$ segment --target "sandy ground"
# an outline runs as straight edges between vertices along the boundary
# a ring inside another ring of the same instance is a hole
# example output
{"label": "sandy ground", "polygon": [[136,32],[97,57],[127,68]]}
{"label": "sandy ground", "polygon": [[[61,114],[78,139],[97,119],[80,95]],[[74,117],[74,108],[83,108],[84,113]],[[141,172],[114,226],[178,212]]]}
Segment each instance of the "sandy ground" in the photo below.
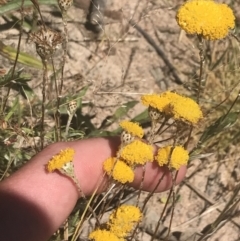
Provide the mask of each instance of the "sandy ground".
{"label": "sandy ground", "polygon": [[[167,90],[172,90],[187,94],[193,93],[199,66],[199,60],[197,44],[197,39],[193,36],[187,36],[178,26],[175,20],[176,11],[181,1],[174,0],[170,1],[119,1],[107,0],[107,10],[120,12],[121,19],[104,18],[104,31],[99,36],[88,31],[84,28],[86,12],[73,6],[68,13],[70,21],[68,25],[69,38],[68,55],[64,85],[64,92],[75,94],[84,86],[91,85],[84,99],[84,103],[93,102],[93,107],[85,107],[84,112],[94,116],[93,123],[98,126],[105,117],[111,115],[116,108],[131,100],[139,100],[142,93],[157,93]],[[171,240],[186,241],[198,240],[194,234],[199,233],[205,227],[216,219],[233,193],[234,187],[239,180],[239,154],[235,153],[236,146],[231,145],[224,156],[220,153],[215,153],[209,158],[198,159],[191,161],[185,182],[175,188],[178,198],[175,208],[175,212],[172,225],[172,231],[177,232],[175,239],[172,235]],[[167,195],[167,193],[155,194],[149,203],[146,215],[146,220],[139,235],[139,240],[145,241],[150,240],[151,230],[155,226]],[[226,70],[227,62],[224,58],[220,68],[214,70],[206,69],[210,80],[206,85],[206,102],[211,95],[211,88],[218,86],[223,99],[225,95],[225,88],[229,88],[229,83],[218,73]],[[215,241],[235,241],[240,240],[239,223],[239,218],[235,217],[211,236],[208,240]],[[214,43],[206,44],[206,48],[214,50],[216,60],[226,49],[233,48],[233,39],[228,38]],[[136,28],[130,27],[128,23],[132,18],[155,42],[164,54],[164,58],[159,55]],[[55,29],[61,29],[61,19],[53,16],[48,7],[43,7],[43,12],[46,19]],[[16,40],[17,30],[12,29],[1,33],[2,37],[8,37],[1,40],[6,44],[16,46]],[[144,110],[142,104],[138,104],[129,114],[129,119]],[[233,5],[237,17],[237,24],[240,25],[240,10],[236,0]],[[34,47],[31,43],[22,46],[22,51],[34,53]],[[171,211],[165,219],[164,225],[168,226]],[[34,72],[37,78],[32,86],[39,86],[38,75]],[[235,216],[239,216],[239,208],[234,209]],[[2,59],[4,67],[8,65],[7,61]],[[170,66],[163,59],[169,60]],[[0,24],[5,23],[2,18]],[[158,240],[162,240],[159,233]],[[183,84],[178,84],[180,79]]]}

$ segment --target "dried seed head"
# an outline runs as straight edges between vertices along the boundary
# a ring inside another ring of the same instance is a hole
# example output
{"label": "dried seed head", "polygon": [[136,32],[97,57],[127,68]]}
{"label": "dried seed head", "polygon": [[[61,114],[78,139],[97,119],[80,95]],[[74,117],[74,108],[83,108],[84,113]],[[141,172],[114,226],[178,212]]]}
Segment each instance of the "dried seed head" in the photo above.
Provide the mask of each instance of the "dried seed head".
{"label": "dried seed head", "polygon": [[74,114],[76,111],[77,107],[77,103],[74,99],[72,102],[71,100],[68,104],[68,108],[69,114]]}
{"label": "dried seed head", "polygon": [[135,137],[128,132],[127,131],[123,131],[121,134],[121,144],[124,145],[131,143],[133,140],[134,142]]}
{"label": "dried seed head", "polygon": [[61,34],[49,28],[42,26],[41,26],[39,30],[36,32],[30,34],[30,40],[34,42],[36,45],[36,50],[39,56],[43,59],[47,59],[59,48],[63,41],[63,38]]}
{"label": "dried seed head", "polygon": [[65,12],[72,6],[73,2],[73,0],[58,0],[58,4],[60,9],[62,10],[60,11],[65,11]]}
{"label": "dried seed head", "polygon": [[157,121],[160,119],[161,114],[157,109],[150,106],[149,105],[148,111],[149,113],[149,117],[152,119],[150,120]]}

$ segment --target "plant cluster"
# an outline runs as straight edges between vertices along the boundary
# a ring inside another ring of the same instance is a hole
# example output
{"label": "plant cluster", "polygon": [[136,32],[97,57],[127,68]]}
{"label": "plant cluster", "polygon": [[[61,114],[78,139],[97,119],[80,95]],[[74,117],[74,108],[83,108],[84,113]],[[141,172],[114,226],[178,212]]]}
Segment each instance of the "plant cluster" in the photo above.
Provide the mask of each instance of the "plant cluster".
{"label": "plant cluster", "polygon": [[[120,124],[123,130],[121,136],[121,144],[117,153],[116,157],[112,157],[106,160],[103,165],[104,169],[114,180],[124,184],[127,182],[132,182],[134,179],[134,173],[133,171],[136,166],[142,165],[146,165],[146,163],[156,161],[161,166],[166,165],[171,170],[179,170],[180,167],[187,164],[189,157],[188,151],[182,146],[186,146],[189,141],[187,138],[183,144],[183,139],[179,140],[177,137],[179,132],[183,130],[183,123],[192,132],[193,125],[198,123],[203,116],[202,112],[198,104],[192,99],[168,91],[158,95],[156,94],[142,96],[142,103],[148,107],[149,115],[152,125],[150,140],[144,139],[144,132],[138,123],[127,121],[122,121]],[[155,157],[153,153],[153,145],[155,137],[163,134],[166,128],[170,128],[175,130],[175,132],[171,138],[168,138],[168,143],[172,140],[173,144],[160,147]]]}
{"label": "plant cluster", "polygon": [[128,205],[122,205],[119,207],[110,215],[109,220],[107,223],[107,229],[97,229],[90,233],[89,237],[91,240],[98,241],[110,240],[115,241],[113,240],[120,241],[124,241],[131,231],[133,231],[135,225],[140,222],[142,218],[142,214],[139,208],[134,206]]}
{"label": "plant cluster", "polygon": [[[195,157],[200,157],[202,148],[207,145],[211,139],[236,122],[239,114],[231,110],[238,100],[238,96],[224,115],[206,127],[204,131],[198,132],[196,144],[192,142],[194,133],[205,120],[207,116],[207,111],[203,111],[201,98],[204,93],[204,74],[205,54],[204,43],[232,36],[239,40],[233,33],[235,25],[235,17],[231,8],[227,5],[211,0],[189,0],[182,4],[176,13],[176,20],[180,28],[188,34],[197,36],[199,53],[199,74],[197,80],[196,95],[185,96],[174,91],[165,91],[161,93],[145,94],[140,97],[140,101],[146,108],[147,117],[130,120],[126,120],[125,115],[136,104],[135,102],[127,103],[124,112],[121,107],[105,122],[111,123],[118,122],[119,128],[112,132],[102,130],[109,125],[102,124],[100,129],[94,128],[89,118],[86,122],[93,130],[89,133],[85,132],[85,138],[106,135],[111,136],[120,134],[120,143],[115,156],[109,157],[103,162],[102,169],[110,185],[103,196],[95,194],[88,200],[81,189],[81,185],[74,174],[74,160],[75,150],[71,148],[63,149],[49,160],[45,167],[47,172],[51,173],[56,171],[70,178],[77,187],[81,197],[86,201],[85,210],[76,216],[81,219],[72,225],[75,230],[70,235],[73,241],[78,238],[83,221],[92,217],[97,221],[94,230],[89,233],[88,239],[94,241],[118,241],[133,240],[144,217],[144,213],[146,206],[153,194],[165,178],[166,172],[163,173],[141,205],[139,200],[141,196],[145,177],[146,166],[156,164],[159,168],[163,168],[172,178],[172,186],[152,238],[153,240],[162,221],[168,205],[171,204],[171,218],[166,240],[170,234],[176,200],[175,187],[178,174],[182,166],[186,166]],[[38,115],[39,127],[34,129],[21,131],[21,135],[37,137],[41,140],[35,145],[36,153],[46,146],[49,138],[53,142],[65,140],[70,140],[82,138],[78,130],[72,132],[71,125],[74,117],[81,119],[82,98],[87,91],[87,87],[83,88],[78,96],[65,97],[63,92],[65,67],[68,51],[68,30],[67,25],[68,19],[67,12],[74,2],[71,0],[57,0],[62,17],[63,31],[59,32],[49,27],[44,23],[40,8],[37,1],[31,1],[35,8],[35,14],[39,14],[41,21],[40,26],[29,34],[29,39],[36,45],[36,51],[42,62],[34,62],[35,66],[42,66],[42,93]],[[9,120],[19,106],[17,99],[6,116],[9,93],[17,86],[22,88],[24,97],[29,100],[28,91],[30,87],[25,83],[30,80],[22,74],[22,69],[16,70],[17,61],[27,62],[29,56],[15,54],[15,66],[8,72],[0,77],[0,88],[7,88],[6,95],[3,99],[1,108],[2,114],[5,118],[0,122],[5,143],[10,144],[10,138],[5,138]],[[137,202],[133,205],[121,204],[121,199],[128,188],[127,184],[134,183],[136,171],[142,168],[142,180],[137,195]],[[54,120],[54,131],[50,132],[46,131],[46,112],[50,109]],[[101,218],[115,198],[119,199],[109,217],[107,222],[102,223]],[[210,235],[223,220],[224,215],[218,218],[214,224],[201,237],[199,241]],[[57,49],[62,49],[61,65],[56,71],[54,63],[54,55]],[[67,120],[65,126],[61,125],[62,105],[67,106]],[[226,214],[238,200],[233,196],[225,210]],[[48,85],[50,78],[54,84],[53,91]],[[47,96],[54,93],[54,98]],[[10,50],[3,46],[4,51]]]}

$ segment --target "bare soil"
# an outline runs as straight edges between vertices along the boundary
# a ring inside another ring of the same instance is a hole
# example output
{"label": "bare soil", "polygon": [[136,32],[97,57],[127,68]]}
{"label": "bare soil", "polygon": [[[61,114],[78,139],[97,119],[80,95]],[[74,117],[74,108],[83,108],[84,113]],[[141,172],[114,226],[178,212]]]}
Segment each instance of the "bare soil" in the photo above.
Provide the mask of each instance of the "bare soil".
{"label": "bare soil", "polygon": [[[84,103],[93,102],[93,107],[85,107],[84,112],[95,116],[93,122],[96,126],[100,126],[102,120],[113,113],[118,107],[131,100],[139,100],[141,94],[162,92],[166,90],[173,90],[183,94],[190,95],[194,93],[199,67],[199,54],[197,38],[193,36],[187,36],[178,26],[175,19],[176,12],[182,1],[173,0],[169,1],[151,0],[153,1],[130,1],[124,0],[120,1],[108,0],[106,6],[108,13],[104,18],[103,31],[99,35],[85,29],[84,25],[87,13],[88,3],[80,0],[75,0],[75,6],[70,9],[68,13],[69,22],[68,27],[69,36],[68,53],[64,84],[64,93],[78,93],[83,86],[90,85],[89,89],[84,99]],[[232,194],[235,186],[239,180],[240,156],[236,151],[237,146],[230,144],[224,155],[215,152],[211,157],[193,160],[190,164],[185,182],[175,188],[178,198],[175,208],[172,228],[172,232],[178,232],[170,239],[180,241],[197,240],[196,235],[215,220]],[[216,100],[220,101],[225,98],[230,87],[228,79],[223,79],[223,71],[231,71],[227,68],[228,60],[224,59],[219,67],[213,70],[206,67],[208,77],[203,102],[209,103],[212,92],[216,95]],[[164,201],[167,196],[167,192],[159,194],[155,194],[149,203],[144,224],[139,239],[145,241],[150,240],[153,228],[156,224],[160,213],[164,206]],[[240,240],[239,217],[234,217],[211,236],[208,240],[215,241],[235,241]],[[221,54],[229,49],[235,48],[239,56],[239,46],[231,37],[212,43],[206,43],[205,46],[216,60]],[[54,16],[53,12],[58,8],[42,6],[42,11],[44,18],[53,28],[62,29],[61,18]],[[8,45],[16,46],[18,33],[15,29],[1,32],[1,40]],[[156,50],[136,27],[131,26],[130,20],[134,21],[155,43],[163,55],[159,54]],[[240,26],[240,10],[238,1],[229,1],[220,2],[231,3],[236,14],[236,26]],[[40,92],[41,73],[32,70],[36,79],[31,83],[32,87],[38,87]],[[35,54],[34,45],[26,42],[21,48],[22,51]],[[130,119],[145,109],[142,105],[138,104],[129,114]],[[9,69],[9,62],[0,57],[3,66]],[[167,227],[169,225],[170,213],[163,224]],[[238,75],[239,71],[234,68],[231,72],[232,76]],[[239,216],[239,206],[233,212]],[[163,240],[164,235],[159,235],[157,240]],[[1,18],[0,24],[4,24],[5,20]],[[239,58],[237,62],[239,67]]]}

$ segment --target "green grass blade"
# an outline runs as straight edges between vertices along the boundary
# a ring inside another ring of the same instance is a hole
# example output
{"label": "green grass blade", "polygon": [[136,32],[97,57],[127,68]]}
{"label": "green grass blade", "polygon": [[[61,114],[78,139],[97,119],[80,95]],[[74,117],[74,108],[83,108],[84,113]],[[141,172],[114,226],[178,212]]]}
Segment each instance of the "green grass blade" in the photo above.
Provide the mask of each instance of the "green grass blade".
{"label": "green grass blade", "polygon": [[144,124],[148,122],[150,123],[149,112],[148,114],[148,109],[145,110],[141,113],[134,117],[131,121],[135,122],[139,122],[140,124]]}
{"label": "green grass blade", "polygon": [[17,112],[17,110],[21,109],[19,107],[19,100],[20,99],[16,98],[15,99],[14,103],[13,103],[11,108],[7,114],[4,118],[4,119],[6,122],[9,121],[9,120],[13,114]]}
{"label": "green grass blade", "polygon": [[[6,13],[20,9],[22,2],[22,1],[17,0],[13,0],[0,7],[0,15],[6,14]],[[38,0],[39,5],[57,5],[57,0]],[[25,0],[23,5],[24,7],[28,7],[33,6],[33,3],[29,0]]]}
{"label": "green grass blade", "polygon": [[[18,58],[18,62],[27,66],[39,69],[42,69],[42,61],[41,61],[30,55],[26,53],[22,52],[20,52]],[[15,61],[17,52],[17,50],[11,47],[6,45],[2,42],[0,40],[0,55],[1,55],[6,58],[12,61]]]}
{"label": "green grass blade", "polygon": [[211,138],[215,136],[224,130],[233,126],[236,122],[238,120],[239,114],[238,112],[231,112],[226,115],[227,114],[225,114],[216,120],[213,124],[206,128],[206,129],[200,138],[199,143],[203,144],[205,142]]}
{"label": "green grass blade", "polygon": [[112,123],[116,122],[120,119],[126,116],[129,110],[130,110],[139,102],[137,101],[129,101],[129,102],[122,104],[115,112],[112,116],[110,116],[103,120],[102,124],[101,125],[100,129],[103,129],[109,127]]}

